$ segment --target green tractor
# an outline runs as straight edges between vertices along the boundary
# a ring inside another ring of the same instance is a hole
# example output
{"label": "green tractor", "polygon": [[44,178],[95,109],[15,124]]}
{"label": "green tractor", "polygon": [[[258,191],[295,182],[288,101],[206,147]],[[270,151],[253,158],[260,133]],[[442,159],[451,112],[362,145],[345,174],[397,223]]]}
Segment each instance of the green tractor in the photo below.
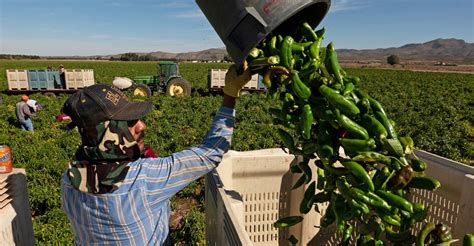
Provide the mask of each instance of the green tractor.
{"label": "green tractor", "polygon": [[131,80],[127,78],[120,77],[116,77],[113,82],[115,86],[123,90],[130,90],[134,95],[141,96],[151,96],[153,92],[164,93],[170,96],[189,96],[191,93],[191,87],[190,83],[180,76],[178,64],[174,61],[159,61],[157,64],[157,75],[141,76],[136,76]]}

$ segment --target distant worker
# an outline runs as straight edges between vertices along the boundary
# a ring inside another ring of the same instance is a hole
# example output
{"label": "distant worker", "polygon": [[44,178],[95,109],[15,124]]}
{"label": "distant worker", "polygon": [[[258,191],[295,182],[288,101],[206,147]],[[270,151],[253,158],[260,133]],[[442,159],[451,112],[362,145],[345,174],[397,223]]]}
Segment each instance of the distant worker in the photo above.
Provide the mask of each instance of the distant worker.
{"label": "distant worker", "polygon": [[27,103],[30,108],[30,112],[31,111],[35,113],[40,111],[43,110],[43,106],[36,101],[37,100],[32,99],[28,99]]}
{"label": "distant worker", "polygon": [[28,105],[27,102],[30,98],[26,95],[22,95],[21,98],[20,103],[19,101],[16,105],[16,116],[18,121],[19,121],[21,129],[28,131],[33,131],[33,125],[31,117],[32,117],[32,114]]}
{"label": "distant worker", "polygon": [[60,78],[61,88],[66,89],[66,84],[65,73],[65,69],[63,64],[60,64],[59,67],[59,72]]}

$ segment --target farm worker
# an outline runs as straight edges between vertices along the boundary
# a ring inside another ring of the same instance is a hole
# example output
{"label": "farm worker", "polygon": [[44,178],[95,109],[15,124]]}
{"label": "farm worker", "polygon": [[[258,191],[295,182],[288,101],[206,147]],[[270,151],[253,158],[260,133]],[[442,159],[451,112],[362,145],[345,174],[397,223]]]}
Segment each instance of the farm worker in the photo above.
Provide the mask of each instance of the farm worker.
{"label": "farm worker", "polygon": [[27,102],[28,106],[30,107],[30,111],[37,112],[43,109],[43,106],[37,102],[37,101],[33,99],[29,99]]}
{"label": "farm worker", "polygon": [[65,73],[65,69],[63,64],[61,64],[60,63],[58,71],[59,69],[60,81],[61,86],[64,90],[66,88]]}
{"label": "farm worker", "polygon": [[[215,116],[207,134],[201,144],[165,157],[142,157],[145,149],[144,133],[148,126],[141,120],[152,108],[152,102],[129,102],[126,96],[116,87],[103,84],[92,85],[81,90],[70,96],[63,105],[63,112],[69,115],[78,128],[82,141],[62,178],[61,187],[63,209],[70,220],[77,244],[169,245],[170,198],[193,181],[211,171],[221,162],[223,154],[229,149],[233,132],[235,117],[234,107],[240,90],[252,77],[245,64],[242,75],[238,75],[233,64],[226,75],[223,102]],[[153,128],[148,133],[153,134]]]}
{"label": "farm worker", "polygon": [[31,121],[32,114],[28,105],[27,102],[30,98],[26,95],[22,95],[20,100],[16,105],[16,116],[20,124],[21,129],[29,131],[33,131],[33,127],[32,120]]}

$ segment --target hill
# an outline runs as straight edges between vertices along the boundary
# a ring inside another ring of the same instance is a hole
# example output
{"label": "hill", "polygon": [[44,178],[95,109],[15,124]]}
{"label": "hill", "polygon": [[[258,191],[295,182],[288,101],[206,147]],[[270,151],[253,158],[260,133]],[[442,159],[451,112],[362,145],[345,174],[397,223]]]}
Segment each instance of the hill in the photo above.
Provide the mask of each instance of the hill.
{"label": "hill", "polygon": [[[409,44],[399,47],[368,49],[356,50],[358,49],[337,49],[338,56],[341,61],[358,61],[385,60],[387,56],[394,54],[400,57],[402,61],[440,61],[449,63],[468,64],[474,64],[474,43],[467,43],[463,40],[459,39],[438,39],[423,43],[417,43]],[[159,51],[148,53],[154,57],[161,59],[192,60],[203,60],[207,61],[224,60],[224,57],[228,55],[225,48],[214,48],[195,52],[177,53],[171,53]],[[113,56],[118,58],[121,54]]]}
{"label": "hill", "polygon": [[457,39],[438,39],[419,44],[409,44],[396,48],[394,47],[390,48],[368,49],[359,50],[353,49],[341,49],[337,50],[338,55],[340,60],[358,61],[371,60],[385,60],[387,56],[393,54],[398,56],[405,61],[439,61],[453,63],[470,64],[474,64],[474,43],[467,43],[463,40]]}
{"label": "hill", "polygon": [[[449,64],[474,64],[474,43],[468,43],[460,39],[436,39],[423,43],[417,43],[407,44],[400,47],[381,48],[373,49],[337,49],[339,60],[343,63],[385,62],[388,55],[397,55],[403,63],[430,61],[431,64],[434,61]],[[204,50],[192,52],[173,53],[160,51],[146,53],[140,52],[133,52],[139,56],[148,55],[156,59],[170,59],[182,61],[221,61],[228,57],[227,52],[225,48],[213,48]],[[43,59],[109,59],[112,57],[117,59],[125,53],[102,56],[88,56],[60,57],[40,57]]]}

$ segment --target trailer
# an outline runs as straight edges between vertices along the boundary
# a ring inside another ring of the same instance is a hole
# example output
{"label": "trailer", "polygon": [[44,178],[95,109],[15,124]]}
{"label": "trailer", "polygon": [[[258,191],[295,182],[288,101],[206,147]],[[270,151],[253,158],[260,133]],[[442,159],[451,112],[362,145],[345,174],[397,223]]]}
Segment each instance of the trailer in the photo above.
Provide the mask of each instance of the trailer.
{"label": "trailer", "polygon": [[82,88],[95,84],[93,69],[64,69],[64,76],[61,75],[59,70],[33,69],[29,70],[11,69],[6,70],[8,86],[7,94],[21,94],[42,93],[49,96],[54,96],[61,93],[73,93]]}
{"label": "trailer", "polygon": [[[209,69],[208,74],[208,85],[209,91],[214,92],[218,92],[222,91],[225,85],[225,76],[227,72],[227,69]],[[244,94],[252,92],[262,92],[266,91],[266,87],[264,85],[262,81],[262,76],[258,74],[254,74],[249,82],[242,88],[241,93]]]}

